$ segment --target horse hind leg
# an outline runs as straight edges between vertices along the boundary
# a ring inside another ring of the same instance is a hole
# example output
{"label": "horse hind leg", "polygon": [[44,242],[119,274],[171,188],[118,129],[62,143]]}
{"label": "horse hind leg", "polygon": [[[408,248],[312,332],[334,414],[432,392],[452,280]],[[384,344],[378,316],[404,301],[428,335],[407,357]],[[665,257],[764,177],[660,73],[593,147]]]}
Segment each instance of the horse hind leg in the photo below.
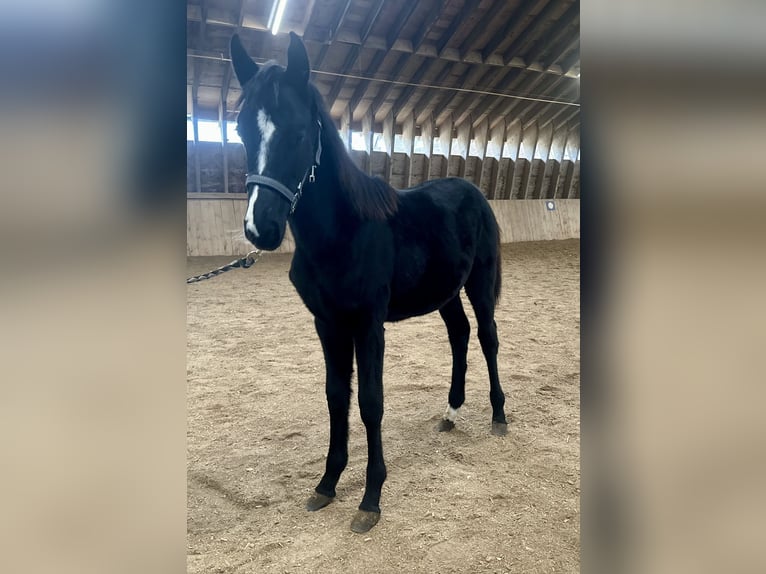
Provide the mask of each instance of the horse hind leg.
{"label": "horse hind leg", "polygon": [[451,383],[448,399],[447,409],[438,427],[438,431],[451,431],[454,427],[458,412],[465,399],[465,379],[467,364],[467,352],[470,333],[470,325],[463,308],[459,293],[441,308],[439,312],[447,327],[453,360]]}
{"label": "horse hind leg", "polygon": [[499,345],[496,324],[494,319],[495,301],[495,268],[493,263],[486,265],[475,265],[465,287],[466,293],[474,309],[478,325],[478,337],[488,367],[490,383],[490,400],[493,412],[492,419],[492,434],[502,436],[507,435],[507,422],[504,410],[505,398],[499,379],[497,364],[497,357]]}

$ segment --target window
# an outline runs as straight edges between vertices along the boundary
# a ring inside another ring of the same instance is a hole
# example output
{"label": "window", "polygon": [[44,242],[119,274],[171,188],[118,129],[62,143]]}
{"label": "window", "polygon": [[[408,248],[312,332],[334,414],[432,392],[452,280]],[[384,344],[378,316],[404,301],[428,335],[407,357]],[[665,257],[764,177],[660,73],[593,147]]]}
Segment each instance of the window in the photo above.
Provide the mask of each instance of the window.
{"label": "window", "polygon": [[382,133],[374,133],[373,144],[373,151],[384,152],[386,151],[385,146],[384,138]]}
{"label": "window", "polygon": [[404,153],[405,149],[404,142],[402,134],[394,134],[394,153]]}
{"label": "window", "polygon": [[[222,143],[222,136],[218,121],[209,120],[197,120],[199,141],[206,142],[213,142]],[[236,130],[236,122],[232,121],[227,121],[227,141],[230,143],[243,143]],[[187,141],[194,141],[194,134],[193,123],[190,117],[187,117]]]}
{"label": "window", "polygon": [[366,149],[363,133],[358,131],[352,131],[351,144],[351,150],[365,151]]}

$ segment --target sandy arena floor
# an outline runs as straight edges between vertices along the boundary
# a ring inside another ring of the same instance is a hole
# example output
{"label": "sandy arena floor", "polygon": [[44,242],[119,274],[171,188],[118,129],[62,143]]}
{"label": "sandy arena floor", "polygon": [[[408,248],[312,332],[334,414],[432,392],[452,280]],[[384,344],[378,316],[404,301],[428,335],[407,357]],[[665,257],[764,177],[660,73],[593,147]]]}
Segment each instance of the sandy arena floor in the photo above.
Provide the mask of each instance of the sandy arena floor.
{"label": "sandy arena floor", "polygon": [[[507,438],[490,436],[489,382],[470,303],[462,296],[471,325],[465,405],[451,434],[434,431],[446,405],[452,363],[447,333],[438,313],[386,326],[383,438],[388,477],[383,489],[381,522],[366,535],[353,534],[348,527],[362,496],[366,458],[365,436],[354,394],[350,418],[349,466],[339,482],[335,503],[313,514],[302,507],[323,472],[330,425],[324,395],[324,362],[312,319],[287,278],[291,255],[265,255],[250,270],[237,270],[187,287],[188,463],[188,572],[195,573],[410,573],[543,573],[579,571],[579,357],[579,240],[513,244],[503,246],[503,294],[496,316],[500,339],[499,367],[510,425]],[[195,275],[232,260],[225,258],[189,258],[186,274]]]}

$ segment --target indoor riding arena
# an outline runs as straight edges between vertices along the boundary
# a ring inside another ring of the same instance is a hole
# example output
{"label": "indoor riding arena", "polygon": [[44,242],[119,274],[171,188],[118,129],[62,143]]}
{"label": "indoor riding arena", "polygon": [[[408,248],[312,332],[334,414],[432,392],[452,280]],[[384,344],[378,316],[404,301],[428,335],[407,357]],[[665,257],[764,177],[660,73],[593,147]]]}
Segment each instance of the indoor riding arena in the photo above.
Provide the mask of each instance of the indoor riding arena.
{"label": "indoor riding arena", "polygon": [[189,0],[187,7],[187,278],[204,274],[255,251],[242,229],[249,203],[245,180],[249,162],[235,126],[242,92],[230,60],[230,39],[237,33],[250,57],[259,65],[271,60],[285,66],[291,30],[303,39],[312,69],[310,78],[322,96],[337,130],[353,162],[364,172],[402,189],[453,176],[472,182],[487,199],[501,231],[502,291],[494,314],[499,342],[498,375],[506,395],[507,436],[491,434],[490,382],[472,305],[461,295],[471,328],[464,401],[450,432],[439,432],[450,390],[452,355],[447,330],[438,312],[385,324],[383,450],[387,472],[380,499],[380,521],[361,535],[348,528],[365,490],[368,445],[357,399],[357,368],[354,364],[349,422],[348,462],[331,505],[311,513],[304,507],[325,470],[331,429],[325,390],[325,359],[312,316],[288,277],[297,242],[289,230],[277,251],[261,253],[251,267],[234,269],[187,285],[188,472],[187,567],[191,573],[531,573],[580,572],[580,297],[579,2],[568,0],[392,0]]}

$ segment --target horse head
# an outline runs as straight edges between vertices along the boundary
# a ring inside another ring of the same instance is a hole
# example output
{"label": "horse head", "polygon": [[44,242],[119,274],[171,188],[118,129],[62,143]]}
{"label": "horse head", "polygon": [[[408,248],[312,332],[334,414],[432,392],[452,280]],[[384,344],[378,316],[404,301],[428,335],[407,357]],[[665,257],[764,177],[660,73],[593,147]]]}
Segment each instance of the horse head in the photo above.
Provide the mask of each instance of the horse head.
{"label": "horse head", "polygon": [[245,237],[259,249],[274,250],[280,245],[284,237],[287,220],[295,208],[304,186],[309,179],[313,179],[313,167],[319,163],[321,152],[321,122],[315,97],[309,83],[310,67],[305,47],[299,37],[291,31],[286,68],[272,62],[260,66],[251,59],[243,47],[238,35],[233,36],[231,42],[231,58],[234,70],[243,92],[236,128],[246,149],[248,206],[244,222]]}

